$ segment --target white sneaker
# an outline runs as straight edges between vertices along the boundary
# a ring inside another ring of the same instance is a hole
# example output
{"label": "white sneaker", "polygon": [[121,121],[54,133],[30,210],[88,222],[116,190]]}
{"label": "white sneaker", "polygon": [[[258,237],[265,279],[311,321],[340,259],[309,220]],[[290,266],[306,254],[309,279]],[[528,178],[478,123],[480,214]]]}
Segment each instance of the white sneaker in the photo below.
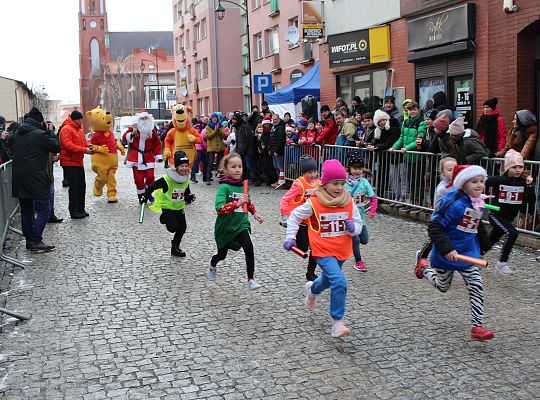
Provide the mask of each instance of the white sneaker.
{"label": "white sneaker", "polygon": [[337,321],[333,321],[332,327],[331,334],[332,337],[337,338],[345,336],[349,336],[351,333],[349,329],[345,326],[341,320]]}
{"label": "white sneaker", "polygon": [[248,280],[248,289],[253,290],[263,287],[260,284],[253,279],[249,279],[251,280]]}
{"label": "white sneaker", "polygon": [[514,271],[510,268],[506,262],[497,261],[496,266],[497,271],[501,274],[504,275],[508,275],[513,273]]}
{"label": "white sneaker", "polygon": [[311,292],[311,287],[313,283],[312,281],[308,281],[305,286],[306,295],[305,302],[306,309],[309,311],[314,311],[316,307],[316,295]]}
{"label": "white sneaker", "polygon": [[417,250],[416,253],[416,263],[417,265],[420,260],[421,252],[421,250]]}
{"label": "white sneaker", "polygon": [[216,279],[217,273],[217,268],[216,266],[212,266],[211,261],[211,259],[210,258],[208,265],[208,278],[213,281],[217,280]]}

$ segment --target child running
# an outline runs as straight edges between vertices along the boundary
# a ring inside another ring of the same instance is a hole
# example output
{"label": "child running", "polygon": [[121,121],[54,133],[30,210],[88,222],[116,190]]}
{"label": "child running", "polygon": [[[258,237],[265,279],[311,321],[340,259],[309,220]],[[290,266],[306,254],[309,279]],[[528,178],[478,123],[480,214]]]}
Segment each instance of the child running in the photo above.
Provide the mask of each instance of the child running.
{"label": "child running", "polygon": [[346,171],[338,160],[333,159],[324,161],[322,173],[321,185],[308,200],[305,204],[299,206],[292,211],[289,217],[286,238],[282,246],[289,251],[296,243],[296,238],[301,221],[308,220],[309,225],[308,234],[311,251],[322,271],[315,281],[306,283],[306,294],[305,305],[310,312],[316,308],[316,296],[330,287],[330,314],[333,320],[331,333],[332,337],[340,337],[350,335],[350,330],[343,324],[347,289],[347,282],[341,268],[343,264],[352,254],[352,237],[357,235],[363,230],[359,211],[354,205],[349,192],[345,190]]}
{"label": "child running", "polygon": [[347,170],[348,174],[345,187],[350,193],[359,212],[362,224],[362,229],[360,234],[352,237],[353,247],[353,252],[355,259],[354,269],[363,272],[367,272],[367,267],[362,259],[360,249],[360,244],[366,245],[369,239],[367,227],[365,224],[365,218],[366,212],[364,208],[365,197],[369,198],[370,204],[370,208],[367,214],[367,217],[374,218],[376,214],[378,202],[373,189],[369,182],[365,177],[366,174],[371,176],[371,171],[365,168],[364,160],[361,155],[360,150],[356,149],[350,151],[347,155]]}
{"label": "child running", "polygon": [[[291,212],[297,207],[305,203],[312,194],[313,194],[320,184],[318,177],[317,165],[314,159],[308,155],[303,155],[300,160],[300,167],[302,176],[295,180],[287,193],[281,198],[280,205],[280,212],[282,217],[283,225],[287,228],[287,220]],[[308,231],[306,221],[301,221],[296,238],[297,245],[302,251],[307,252],[309,248],[309,244]],[[309,255],[306,276],[307,281],[314,281],[317,277],[315,271],[317,264],[311,252]]]}
{"label": "child running", "polygon": [[505,156],[503,173],[501,176],[489,177],[486,182],[486,186],[492,188],[492,193],[494,197],[493,205],[500,207],[500,211],[491,211],[489,217],[489,221],[492,227],[489,237],[492,247],[504,235],[504,241],[499,259],[496,264],[496,268],[498,272],[505,276],[514,272],[508,265],[508,259],[517,238],[518,233],[512,222],[516,217],[520,211],[526,212],[527,206],[534,209],[535,197],[533,187],[529,185],[532,183],[532,177],[523,177],[524,167],[524,163],[522,155],[514,150],[509,150]]}
{"label": "child running", "polygon": [[229,249],[238,251],[241,247],[244,251],[247,267],[248,283],[248,288],[253,290],[262,287],[254,278],[255,261],[253,245],[250,238],[251,228],[247,213],[243,213],[243,206],[247,203],[247,209],[259,223],[263,223],[263,217],[257,214],[253,203],[248,196],[244,195],[242,178],[243,170],[241,157],[235,153],[230,153],[222,159],[220,170],[224,175],[219,180],[219,187],[216,194],[215,207],[218,214],[215,224],[215,239],[218,251],[209,261],[208,274],[209,280],[215,280],[217,275],[217,264],[225,259]]}
{"label": "child running", "polygon": [[[435,189],[433,205],[434,203],[434,210],[437,210],[440,200],[453,188],[448,186],[452,178],[454,169],[457,165],[457,160],[452,157],[443,157],[439,163],[439,170],[441,181]],[[427,257],[431,251],[433,243],[429,239],[421,249],[416,252],[416,261],[417,265],[421,264],[422,268],[428,265]]]}
{"label": "child running", "polygon": [[483,327],[483,289],[482,280],[477,266],[464,262],[458,261],[458,255],[464,255],[477,258],[481,257],[481,250],[486,250],[489,246],[489,241],[485,228],[481,221],[484,205],[484,191],[487,174],[483,167],[472,165],[461,165],[454,169],[452,185],[454,189],[447,194],[441,201],[439,208],[435,211],[428,226],[428,233],[434,245],[432,250],[431,261],[432,267],[417,265],[414,270],[417,278],[421,279],[425,277],[433,286],[443,293],[449,290],[453,277],[454,271],[459,272],[465,281],[469,294],[472,327],[470,336],[472,340],[491,340],[495,335]]}
{"label": "child running", "polygon": [[160,220],[161,224],[165,224],[168,231],[174,234],[171,244],[171,255],[181,257],[185,257],[186,253],[179,248],[180,244],[187,227],[184,210],[185,206],[195,200],[195,195],[190,194],[189,183],[189,178],[190,172],[189,163],[189,159],[185,152],[180,150],[174,153],[174,168],[170,168],[166,170],[166,175],[156,181],[146,188],[145,193],[141,195],[140,202],[145,203],[152,198],[152,193],[156,190],[156,197],[153,205],[149,207],[152,212],[161,213]]}

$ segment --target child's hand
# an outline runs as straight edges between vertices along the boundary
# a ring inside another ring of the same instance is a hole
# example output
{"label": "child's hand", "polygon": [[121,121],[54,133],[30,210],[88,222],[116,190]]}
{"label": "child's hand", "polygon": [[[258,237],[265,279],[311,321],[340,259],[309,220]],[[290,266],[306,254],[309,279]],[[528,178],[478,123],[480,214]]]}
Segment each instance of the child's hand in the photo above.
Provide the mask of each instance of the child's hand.
{"label": "child's hand", "polygon": [[292,247],[296,247],[296,240],[291,238],[290,239],[286,239],[283,244],[283,248],[288,251],[290,251]]}
{"label": "child's hand", "polygon": [[254,214],[253,216],[255,219],[256,220],[261,224],[264,222],[264,218],[260,215],[258,214]]}
{"label": "child's hand", "polygon": [[249,202],[249,199],[247,195],[243,195],[238,201],[237,204],[238,207],[242,207],[243,205],[244,204]]}
{"label": "child's hand", "polygon": [[527,185],[531,185],[533,183],[533,179],[532,176],[529,175],[526,179],[526,181]]}
{"label": "child's hand", "polygon": [[447,254],[446,254],[445,258],[450,261],[457,261],[457,258],[458,254],[456,250],[452,250],[452,251]]}
{"label": "child's hand", "polygon": [[353,220],[346,220],[345,222],[346,228],[349,233],[353,233],[355,230],[355,224]]}

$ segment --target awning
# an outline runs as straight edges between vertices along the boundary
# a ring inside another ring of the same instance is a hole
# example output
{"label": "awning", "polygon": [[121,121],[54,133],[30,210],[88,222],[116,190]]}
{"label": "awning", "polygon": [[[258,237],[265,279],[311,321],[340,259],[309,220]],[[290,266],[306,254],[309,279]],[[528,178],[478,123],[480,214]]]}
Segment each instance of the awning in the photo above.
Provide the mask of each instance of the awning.
{"label": "awning", "polygon": [[269,105],[276,104],[282,104],[291,103],[296,104],[300,102],[302,98],[308,95],[315,96],[318,102],[320,99],[320,74],[319,70],[320,64],[318,61],[308,72],[295,82],[283,88],[265,96],[265,99]]}

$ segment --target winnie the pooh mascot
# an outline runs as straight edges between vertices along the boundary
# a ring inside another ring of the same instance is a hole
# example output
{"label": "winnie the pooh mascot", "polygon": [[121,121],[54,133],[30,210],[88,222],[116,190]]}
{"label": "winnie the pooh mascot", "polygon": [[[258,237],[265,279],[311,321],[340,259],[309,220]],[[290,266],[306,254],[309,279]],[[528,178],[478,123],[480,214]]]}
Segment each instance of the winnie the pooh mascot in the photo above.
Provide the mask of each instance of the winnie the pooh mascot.
{"label": "winnie the pooh mascot", "polygon": [[191,168],[196,158],[196,152],[195,143],[202,143],[203,139],[196,129],[192,128],[188,113],[189,115],[191,112],[191,107],[180,104],[175,104],[172,108],[172,119],[174,127],[168,131],[164,143],[164,151],[163,158],[168,159],[169,165],[174,165],[174,153],[180,150],[185,152],[189,159],[189,167]]}
{"label": "winnie the pooh mascot", "polygon": [[92,165],[92,169],[97,175],[95,179],[93,192],[95,196],[100,197],[103,193],[103,187],[107,184],[107,197],[109,203],[114,203],[118,201],[117,197],[116,182],[115,174],[118,167],[118,160],[117,149],[124,155],[125,151],[123,146],[117,142],[111,130],[113,119],[111,113],[104,110],[98,106],[93,110],[86,112],[86,117],[89,121],[94,132],[91,139],[91,144],[105,148],[106,152],[94,152],[91,157]]}

